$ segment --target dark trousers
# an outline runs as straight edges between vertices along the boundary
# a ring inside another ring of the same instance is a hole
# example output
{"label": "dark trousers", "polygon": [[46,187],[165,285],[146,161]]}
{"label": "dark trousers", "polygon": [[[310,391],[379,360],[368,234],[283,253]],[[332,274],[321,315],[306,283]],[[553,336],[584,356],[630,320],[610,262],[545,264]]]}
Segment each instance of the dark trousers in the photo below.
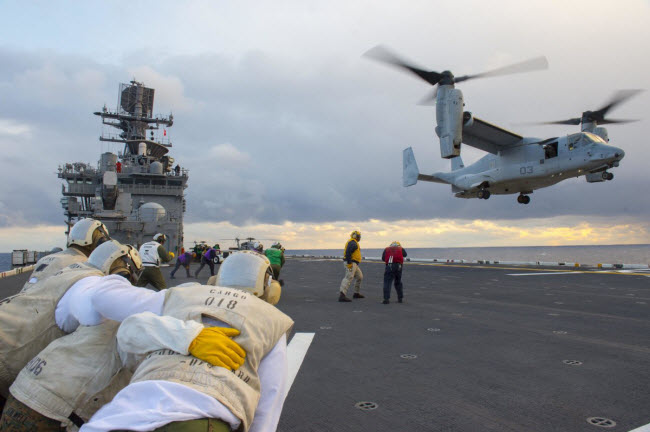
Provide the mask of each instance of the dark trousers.
{"label": "dark trousers", "polygon": [[201,258],[201,262],[200,266],[195,273],[195,277],[198,277],[198,275],[203,268],[206,264],[210,267],[211,275],[214,276],[214,262],[211,260],[209,260],[203,256]]}
{"label": "dark trousers", "polygon": [[[183,265],[178,259],[175,264],[175,268],[174,269],[171,273],[170,275],[173,277],[176,272],[182,265]],[[184,266],[186,273],[187,278],[190,278],[190,274],[189,267],[190,267],[189,262],[188,264]]]}
{"label": "dark trousers", "polygon": [[383,291],[385,300],[389,300],[391,291],[391,285],[394,278],[395,282],[395,287],[397,294],[398,299],[403,299],[403,285],[401,281],[402,273],[402,263],[394,263],[385,265],[384,282]]}
{"label": "dark trousers", "polygon": [[273,273],[273,279],[277,281],[279,280],[279,277],[281,269],[281,265],[275,264],[271,264],[271,266]]}

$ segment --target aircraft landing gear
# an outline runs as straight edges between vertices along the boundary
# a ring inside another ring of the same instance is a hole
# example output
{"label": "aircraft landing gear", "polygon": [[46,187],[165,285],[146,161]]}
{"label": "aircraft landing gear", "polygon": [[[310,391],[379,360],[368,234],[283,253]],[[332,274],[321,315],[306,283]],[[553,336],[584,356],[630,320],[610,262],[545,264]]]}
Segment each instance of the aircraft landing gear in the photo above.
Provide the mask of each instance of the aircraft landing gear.
{"label": "aircraft landing gear", "polygon": [[526,195],[520,194],[517,198],[517,202],[521,204],[529,204],[530,200],[530,197]]}
{"label": "aircraft landing gear", "polygon": [[610,173],[605,171],[605,172],[602,173],[602,179],[605,180],[613,180],[614,176],[613,173]]}
{"label": "aircraft landing gear", "polygon": [[477,197],[480,199],[484,199],[488,200],[491,195],[491,193],[486,189],[480,189],[477,194]]}

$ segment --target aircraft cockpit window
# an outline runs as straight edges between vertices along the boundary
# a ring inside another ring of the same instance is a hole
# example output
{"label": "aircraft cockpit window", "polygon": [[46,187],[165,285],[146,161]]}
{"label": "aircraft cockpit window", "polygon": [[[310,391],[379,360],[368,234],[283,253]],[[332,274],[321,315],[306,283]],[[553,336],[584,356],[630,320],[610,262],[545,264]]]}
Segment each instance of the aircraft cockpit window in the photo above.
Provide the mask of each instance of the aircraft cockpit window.
{"label": "aircraft cockpit window", "polygon": [[557,157],[558,153],[558,144],[559,143],[555,142],[553,143],[547,144],[543,146],[545,153],[545,159],[549,159],[555,157]]}
{"label": "aircraft cockpit window", "polygon": [[588,132],[584,132],[583,134],[583,138],[585,143],[605,143],[605,141],[599,136],[595,134]]}

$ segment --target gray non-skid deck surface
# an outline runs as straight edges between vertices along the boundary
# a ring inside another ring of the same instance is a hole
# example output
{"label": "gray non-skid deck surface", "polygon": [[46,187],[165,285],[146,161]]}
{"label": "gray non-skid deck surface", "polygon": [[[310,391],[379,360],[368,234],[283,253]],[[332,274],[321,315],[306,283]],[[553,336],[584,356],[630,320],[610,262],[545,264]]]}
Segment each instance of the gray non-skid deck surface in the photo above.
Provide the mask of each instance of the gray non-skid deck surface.
{"label": "gray non-skid deck surface", "polygon": [[[368,298],[345,303],[335,301],[343,272],[341,261],[289,259],[281,274],[286,283],[279,307],[296,321],[295,332],[312,332],[316,334],[286,400],[278,431],[627,431],[650,422],[650,277],[618,274],[557,274],[534,276],[508,276],[512,274],[550,272],[548,268],[514,268],[407,264],[404,270],[405,304],[396,304],[394,289],[390,305],[381,304],[383,263],[361,263],[365,278],[362,291]],[[0,296],[14,293],[26,276],[0,280]],[[616,427],[605,429],[586,423],[588,417],[603,417],[616,421]],[[378,408],[366,412],[354,407],[359,401],[374,402]],[[206,281],[210,271],[205,267],[199,281]],[[567,365],[563,360],[579,360],[581,365]],[[179,273],[176,280],[168,282],[181,283],[187,280]],[[416,355],[411,359],[401,358],[402,353]]]}

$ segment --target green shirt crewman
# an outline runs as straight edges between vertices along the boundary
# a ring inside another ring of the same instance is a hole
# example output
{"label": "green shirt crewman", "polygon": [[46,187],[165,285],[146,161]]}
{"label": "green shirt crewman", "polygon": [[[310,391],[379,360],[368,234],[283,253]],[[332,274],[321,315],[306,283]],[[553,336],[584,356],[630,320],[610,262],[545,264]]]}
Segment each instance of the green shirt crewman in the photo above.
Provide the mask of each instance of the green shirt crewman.
{"label": "green shirt crewman", "polygon": [[282,283],[279,279],[280,272],[285,262],[284,252],[282,246],[279,242],[275,242],[269,249],[266,249],[265,254],[270,261],[273,273],[273,278],[278,281]]}

